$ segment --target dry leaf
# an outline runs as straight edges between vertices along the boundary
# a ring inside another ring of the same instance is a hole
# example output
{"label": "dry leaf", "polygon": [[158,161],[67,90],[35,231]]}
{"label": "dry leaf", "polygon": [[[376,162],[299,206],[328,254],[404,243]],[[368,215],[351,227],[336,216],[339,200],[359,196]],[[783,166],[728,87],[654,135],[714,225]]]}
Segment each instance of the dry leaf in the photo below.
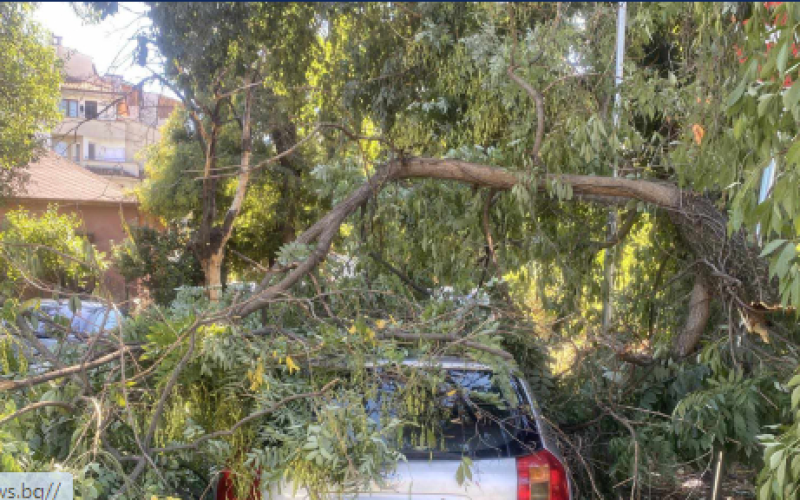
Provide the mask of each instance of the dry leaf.
{"label": "dry leaf", "polygon": [[704,136],[705,132],[704,128],[700,125],[699,124],[695,124],[692,126],[692,130],[694,135],[694,139],[696,143],[696,144],[700,145]]}

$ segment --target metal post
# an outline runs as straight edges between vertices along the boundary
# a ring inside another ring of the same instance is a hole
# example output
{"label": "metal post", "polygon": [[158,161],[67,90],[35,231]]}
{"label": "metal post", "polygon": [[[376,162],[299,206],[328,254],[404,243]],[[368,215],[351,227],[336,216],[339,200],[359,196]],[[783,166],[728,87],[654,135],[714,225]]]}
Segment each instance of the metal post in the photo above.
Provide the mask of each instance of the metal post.
{"label": "metal post", "polygon": [[[616,40],[616,50],[615,83],[616,91],[613,115],[613,123],[616,131],[619,123],[621,102],[621,87],[623,79],[625,35],[627,12],[627,2],[620,2],[618,8]],[[605,249],[604,268],[604,295],[602,317],[602,330],[604,334],[608,332],[613,316],[613,294],[615,279],[615,247]],[[609,210],[608,231],[609,238],[613,238],[617,230],[617,213],[615,209]],[[618,177],[618,166],[615,158],[613,169],[613,176]]]}
{"label": "metal post", "polygon": [[618,10],[617,22],[616,51],[615,82],[615,86],[617,91],[615,96],[614,123],[615,128],[618,126],[621,101],[621,93],[620,91],[623,80],[623,68],[625,41],[625,37],[627,10],[627,2],[620,2]]}

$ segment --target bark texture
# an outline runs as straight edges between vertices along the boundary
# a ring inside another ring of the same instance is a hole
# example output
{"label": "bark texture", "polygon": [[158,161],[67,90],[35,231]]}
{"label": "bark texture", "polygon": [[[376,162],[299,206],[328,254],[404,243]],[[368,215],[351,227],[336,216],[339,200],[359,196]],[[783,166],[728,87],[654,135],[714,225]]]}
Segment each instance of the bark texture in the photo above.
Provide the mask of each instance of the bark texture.
{"label": "bark texture", "polygon": [[695,351],[707,324],[710,316],[710,305],[711,295],[703,277],[698,275],[695,280],[689,303],[689,309],[684,328],[680,335],[675,339],[674,352],[679,358],[687,356]]}
{"label": "bark texture", "polygon": [[243,206],[249,183],[251,171],[252,143],[252,130],[251,121],[255,75],[254,71],[249,71],[243,80],[246,88],[243,113],[240,120],[242,131],[240,163],[237,176],[237,189],[221,224],[215,225],[217,213],[216,194],[219,178],[216,174],[216,151],[219,127],[218,120],[221,99],[217,100],[216,109],[210,132],[206,140],[206,159],[203,182],[203,208],[200,226],[196,235],[194,245],[196,254],[202,266],[210,300],[216,301],[220,298],[222,289],[222,268],[226,244],[232,235],[234,222]]}

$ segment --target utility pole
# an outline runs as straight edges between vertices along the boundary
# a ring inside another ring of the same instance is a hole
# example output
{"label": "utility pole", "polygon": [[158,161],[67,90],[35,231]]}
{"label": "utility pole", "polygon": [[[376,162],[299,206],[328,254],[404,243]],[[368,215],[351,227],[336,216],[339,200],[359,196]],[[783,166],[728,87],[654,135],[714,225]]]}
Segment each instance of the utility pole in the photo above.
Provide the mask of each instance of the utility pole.
{"label": "utility pole", "polygon": [[[616,50],[615,83],[616,90],[613,115],[614,130],[616,131],[619,125],[621,102],[621,87],[623,80],[623,68],[627,11],[627,2],[619,2],[616,31]],[[602,333],[607,333],[613,317],[613,294],[615,279],[615,247],[605,248],[604,269],[604,291],[602,318]],[[609,238],[613,238],[617,230],[617,213],[615,209],[609,210],[608,231]],[[618,166],[616,157],[613,168],[613,176],[618,177]]]}

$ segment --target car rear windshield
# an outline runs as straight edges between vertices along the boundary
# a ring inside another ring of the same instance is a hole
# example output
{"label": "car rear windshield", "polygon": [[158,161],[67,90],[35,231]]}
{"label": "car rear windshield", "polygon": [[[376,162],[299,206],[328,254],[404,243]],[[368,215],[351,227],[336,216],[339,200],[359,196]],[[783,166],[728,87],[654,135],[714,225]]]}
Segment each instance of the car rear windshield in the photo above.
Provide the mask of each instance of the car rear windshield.
{"label": "car rear windshield", "polygon": [[[119,321],[118,312],[100,307],[83,307],[78,311],[73,314],[68,305],[63,304],[58,306],[44,305],[40,306],[40,312],[55,320],[62,318],[69,324],[69,328],[72,332],[84,334],[95,334],[101,331],[108,332],[112,330],[118,326]],[[36,331],[38,337],[49,338],[53,333],[53,327],[45,321],[39,321]]]}
{"label": "car rear windshield", "polygon": [[489,371],[473,370],[447,370],[442,381],[433,388],[429,386],[412,387],[396,380],[387,380],[381,383],[377,397],[367,400],[367,411],[375,422],[387,417],[399,417],[407,424],[401,427],[397,437],[399,447],[408,459],[460,459],[463,455],[475,458],[507,458],[528,454],[540,448],[540,441],[529,403],[519,382],[515,377],[501,377]]}

